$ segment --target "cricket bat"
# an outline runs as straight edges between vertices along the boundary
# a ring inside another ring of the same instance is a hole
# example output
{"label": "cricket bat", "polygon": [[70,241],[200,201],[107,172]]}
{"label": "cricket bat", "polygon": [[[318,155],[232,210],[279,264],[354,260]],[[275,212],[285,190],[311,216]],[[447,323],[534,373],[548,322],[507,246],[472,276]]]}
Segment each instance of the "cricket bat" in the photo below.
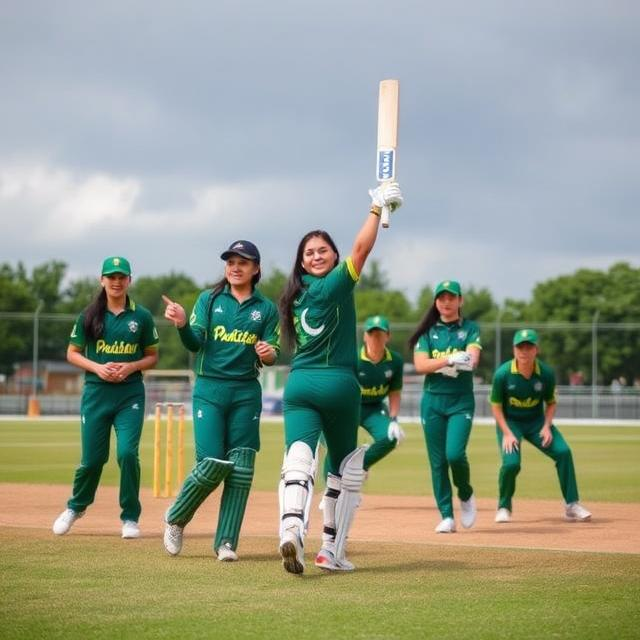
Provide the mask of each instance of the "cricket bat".
{"label": "cricket bat", "polygon": [[[376,176],[379,183],[394,181],[396,177],[397,141],[399,102],[399,81],[395,79],[387,79],[380,82],[379,87],[378,114],[377,159]],[[382,207],[381,219],[383,228],[389,228],[390,207]]]}

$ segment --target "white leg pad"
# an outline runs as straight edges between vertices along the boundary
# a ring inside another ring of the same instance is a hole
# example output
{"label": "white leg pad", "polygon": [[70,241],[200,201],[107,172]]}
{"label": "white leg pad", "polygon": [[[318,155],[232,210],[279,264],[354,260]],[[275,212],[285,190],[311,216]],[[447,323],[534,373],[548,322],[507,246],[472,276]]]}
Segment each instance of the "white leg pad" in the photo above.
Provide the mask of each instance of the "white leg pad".
{"label": "white leg pad", "polygon": [[339,476],[329,473],[326,482],[326,487],[323,502],[323,522],[322,547],[335,554],[335,548],[336,526],[335,515],[336,503],[340,494],[341,480]]}
{"label": "white leg pad", "polygon": [[346,540],[354,518],[355,512],[360,503],[361,497],[361,488],[364,481],[365,473],[363,466],[366,447],[359,447],[346,457],[341,464],[340,494],[335,504],[335,521],[336,525],[335,548],[335,555],[338,560],[345,559]]}
{"label": "white leg pad", "polygon": [[292,444],[284,458],[279,489],[280,515],[280,537],[282,538],[284,531],[293,527],[298,529],[301,540],[304,533],[304,517],[313,484],[313,473],[314,457],[311,449],[305,442],[297,441]]}

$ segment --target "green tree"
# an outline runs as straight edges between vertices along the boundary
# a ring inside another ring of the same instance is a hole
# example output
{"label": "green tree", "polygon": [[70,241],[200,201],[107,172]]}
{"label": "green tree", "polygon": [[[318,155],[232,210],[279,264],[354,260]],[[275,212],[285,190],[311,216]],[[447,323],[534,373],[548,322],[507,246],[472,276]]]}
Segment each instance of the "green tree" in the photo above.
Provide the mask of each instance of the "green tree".
{"label": "green tree", "polygon": [[[27,320],[3,318],[0,321],[0,372],[6,375],[12,375],[15,363],[26,360],[30,357],[32,345],[31,323]],[[15,271],[9,264],[3,263],[0,267],[0,311],[9,312],[33,312],[36,306],[29,283],[24,265],[20,262]]]}
{"label": "green tree", "polygon": [[263,277],[259,283],[258,287],[262,294],[271,300],[277,305],[280,296],[284,288],[288,278],[287,274],[276,267],[271,269],[267,277],[263,273]]}
{"label": "green tree", "polygon": [[[542,337],[542,349],[556,369],[560,382],[566,382],[571,371],[581,370],[588,380],[591,369],[591,324],[596,318],[599,325],[637,321],[640,316],[640,269],[635,269],[627,263],[616,263],[607,271],[582,269],[570,275],[565,275],[542,282],[534,288],[532,301],[528,308],[530,323],[555,321],[583,324],[583,328],[547,330]],[[607,384],[614,378],[624,375],[630,382],[640,371],[640,331],[636,329],[625,331],[618,330],[614,327],[605,327],[598,332],[599,382]]]}
{"label": "green tree", "polygon": [[387,274],[380,266],[379,261],[374,259],[366,263],[366,265],[360,277],[358,288],[361,291],[375,290],[380,291],[387,291],[389,284],[389,280]]}

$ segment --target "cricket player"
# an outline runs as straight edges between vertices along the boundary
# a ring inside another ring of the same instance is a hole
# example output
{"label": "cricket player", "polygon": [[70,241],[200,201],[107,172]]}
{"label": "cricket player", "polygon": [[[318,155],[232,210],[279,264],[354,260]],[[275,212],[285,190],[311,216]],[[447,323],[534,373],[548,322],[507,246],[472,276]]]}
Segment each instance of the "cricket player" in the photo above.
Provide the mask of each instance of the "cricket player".
{"label": "cricket player", "polygon": [[141,511],[139,496],[140,481],[139,446],[145,414],[145,391],[141,372],[157,365],[158,334],[150,312],[130,299],[128,292],[131,281],[131,265],[124,257],[109,257],[104,260],[100,278],[101,292],[78,317],[71,332],[67,353],[68,362],[86,371],[81,404],[81,435],[82,447],[81,462],[75,473],[72,495],[63,511],[53,524],[53,532],[57,535],[67,534],[75,521],[84,515],[88,506],[93,503],[103,468],[109,457],[110,432],[113,424],[117,442],[117,461],[120,468],[120,502],[123,539],[140,538],[139,518]]}
{"label": "cricket player", "polygon": [[[375,315],[366,319],[364,325],[363,343],[359,351],[357,360],[358,378],[361,390],[360,424],[373,439],[373,443],[366,448],[363,467],[365,471],[386,456],[404,439],[405,435],[398,421],[403,381],[403,360],[401,355],[387,347],[390,337],[389,321],[385,316]],[[325,479],[328,473],[328,458],[325,458]]]}
{"label": "cricket player", "polygon": [[278,312],[275,305],[255,288],[261,277],[260,254],[256,246],[248,240],[238,240],[220,255],[225,262],[224,277],[210,290],[204,291],[199,295],[188,322],[184,307],[164,296],[166,318],[175,324],[185,348],[196,354],[195,365],[196,380],[193,392],[193,412],[196,464],[184,483],[175,501],[167,511],[164,544],[168,554],[177,555],[182,549],[183,531],[203,501],[224,481],[224,486],[213,547],[220,561],[236,561],[239,536],[254,473],[255,457],[260,448],[259,426],[262,407],[261,389],[258,379],[260,367],[275,363],[279,348]]}
{"label": "cricket player", "polygon": [[463,298],[460,284],[452,279],[438,283],[434,291],[434,302],[408,342],[414,350],[414,362],[417,373],[425,374],[424,390],[421,405],[421,419],[430,463],[434,496],[442,519],[435,529],[436,533],[454,533],[456,529],[452,499],[452,489],[449,470],[460,501],[461,523],[464,528],[471,528],[476,521],[477,510],[470,479],[470,468],[466,453],[466,449],[471,430],[475,407],[472,372],[477,367],[482,347],[477,323],[462,317]]}
{"label": "cricket player", "polygon": [[398,208],[402,203],[402,194],[396,182],[382,184],[370,192],[372,203],[368,217],[356,237],[349,257],[340,263],[338,249],[327,232],[319,230],[308,232],[299,243],[292,272],[280,301],[282,334],[287,344],[296,348],[284,393],[285,444],[286,450],[280,486],[280,552],[285,570],[298,575],[304,572],[304,537],[316,462],[314,454],[321,432],[327,442],[329,470],[324,498],[322,547],[315,560],[317,566],[330,570],[353,570],[353,564],[347,560],[345,553],[347,535],[360,499],[360,490],[364,476],[364,448],[357,448],[357,431],[360,421],[360,387],[357,376],[356,318],[353,292],[365,262],[376,241],[382,207]]}
{"label": "cricket player", "polygon": [[513,359],[502,364],[494,373],[490,398],[492,411],[496,421],[497,436],[502,458],[502,464],[499,474],[499,499],[495,522],[508,523],[512,518],[512,499],[515,492],[516,479],[521,467],[521,444],[523,437],[555,462],[561,489],[566,505],[565,516],[570,521],[589,521],[592,515],[580,504],[575,472],[571,450],[560,432],[553,424],[556,407],[556,387],[554,370],[538,358],[538,333],[531,329],[523,329],[516,332],[513,339]]}

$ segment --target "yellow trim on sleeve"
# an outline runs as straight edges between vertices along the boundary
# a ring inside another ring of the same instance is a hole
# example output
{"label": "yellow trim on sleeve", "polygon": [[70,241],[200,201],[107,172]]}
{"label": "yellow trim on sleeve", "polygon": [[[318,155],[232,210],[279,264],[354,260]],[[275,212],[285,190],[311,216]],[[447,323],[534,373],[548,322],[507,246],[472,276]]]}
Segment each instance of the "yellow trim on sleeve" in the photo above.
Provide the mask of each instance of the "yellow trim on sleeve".
{"label": "yellow trim on sleeve", "polygon": [[353,280],[354,282],[358,282],[360,278],[360,277],[356,270],[352,260],[351,256],[348,256],[345,261],[349,274]]}

